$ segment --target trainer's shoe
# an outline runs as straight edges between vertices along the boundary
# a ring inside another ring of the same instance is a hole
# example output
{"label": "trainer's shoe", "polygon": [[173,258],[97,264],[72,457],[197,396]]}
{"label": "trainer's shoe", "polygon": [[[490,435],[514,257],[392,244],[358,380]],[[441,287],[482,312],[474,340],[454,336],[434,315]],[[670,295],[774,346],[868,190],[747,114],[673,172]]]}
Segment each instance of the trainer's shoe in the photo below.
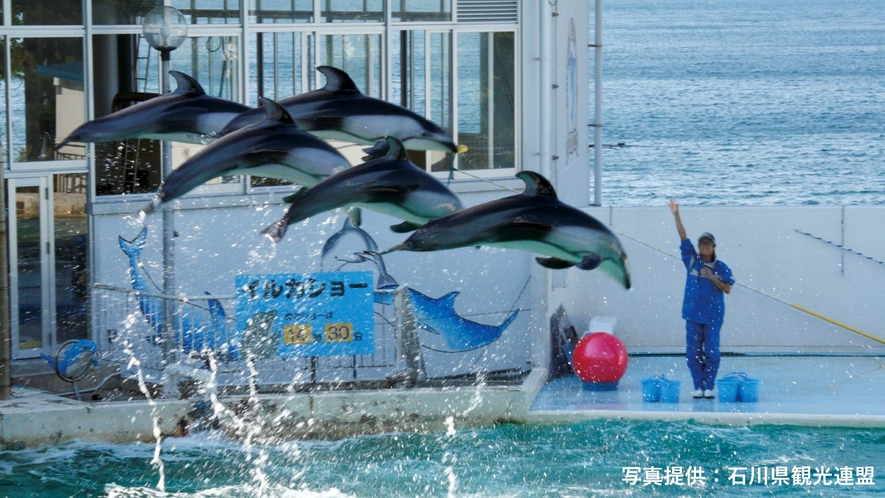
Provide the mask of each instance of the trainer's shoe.
{"label": "trainer's shoe", "polygon": [[693,398],[702,398],[703,396],[703,392],[701,389],[697,389],[696,391],[695,389],[692,393]]}
{"label": "trainer's shoe", "polygon": [[713,391],[708,389],[703,391],[703,397],[706,398],[714,398],[714,394]]}

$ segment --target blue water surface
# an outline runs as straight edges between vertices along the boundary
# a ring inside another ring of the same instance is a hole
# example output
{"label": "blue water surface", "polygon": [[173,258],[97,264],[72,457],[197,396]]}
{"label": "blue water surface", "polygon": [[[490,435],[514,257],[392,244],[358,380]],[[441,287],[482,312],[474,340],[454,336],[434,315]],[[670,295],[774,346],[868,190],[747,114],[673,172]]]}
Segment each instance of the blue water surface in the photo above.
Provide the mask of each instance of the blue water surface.
{"label": "blue water surface", "polygon": [[663,205],[671,195],[686,204],[721,205],[806,205],[883,204],[885,196],[885,3],[877,0],[854,0],[836,4],[822,0],[748,0],[670,1],[622,0],[604,3],[604,142],[603,204],[615,206]]}
{"label": "blue water surface", "polygon": [[[212,432],[164,441],[160,456],[164,470],[152,464],[155,445],[78,442],[0,453],[0,496],[224,497],[284,496],[301,497],[514,497],[815,495],[820,496],[868,496],[885,494],[885,431],[878,429],[807,428],[787,426],[724,427],[685,422],[600,420],[566,425],[501,425],[487,428],[459,430],[453,426],[428,434],[399,433],[359,437],[329,442],[315,441],[257,445],[238,444]],[[157,490],[162,473],[166,495]],[[784,479],[774,479],[775,472],[782,472]]]}

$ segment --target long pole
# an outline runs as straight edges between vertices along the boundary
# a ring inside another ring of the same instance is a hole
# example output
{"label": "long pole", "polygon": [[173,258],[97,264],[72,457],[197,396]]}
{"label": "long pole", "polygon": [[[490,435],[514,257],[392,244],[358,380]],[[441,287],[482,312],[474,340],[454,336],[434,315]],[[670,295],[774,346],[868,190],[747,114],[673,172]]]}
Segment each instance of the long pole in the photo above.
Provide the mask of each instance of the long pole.
{"label": "long pole", "polygon": [[594,113],[594,200],[593,205],[602,206],[602,129],[603,125],[602,104],[603,58],[602,47],[602,0],[595,0],[595,40],[593,45],[595,54],[594,79]]}
{"label": "long pole", "polygon": [[2,169],[0,167],[0,400],[7,400],[11,399],[11,333],[9,302],[9,283],[7,235],[7,224],[5,194]]}
{"label": "long pole", "polygon": [[[169,202],[164,207],[162,212],[163,228],[162,238],[163,246],[163,293],[165,297],[163,301],[163,327],[162,340],[163,362],[164,366],[174,362],[175,293],[174,270],[174,218],[173,203]],[[168,94],[170,83],[169,74],[170,50],[161,50],[161,94]],[[162,174],[164,179],[169,177],[173,170],[171,148],[171,142],[164,140],[162,144]]]}

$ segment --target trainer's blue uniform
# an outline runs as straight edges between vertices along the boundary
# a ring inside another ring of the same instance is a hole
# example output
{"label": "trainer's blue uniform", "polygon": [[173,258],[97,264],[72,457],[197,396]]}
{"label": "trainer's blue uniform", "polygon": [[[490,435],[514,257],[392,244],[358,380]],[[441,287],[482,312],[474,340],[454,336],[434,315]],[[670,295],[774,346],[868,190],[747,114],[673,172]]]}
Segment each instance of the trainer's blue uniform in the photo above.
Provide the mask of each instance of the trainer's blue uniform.
{"label": "trainer's blue uniform", "polygon": [[735,281],[728,266],[719,260],[708,263],[702,261],[689,238],[681,242],[681,255],[687,271],[682,313],[682,318],[686,320],[686,357],[696,390],[713,390],[720,361],[720,330],[723,322],[725,309],[724,292],[720,290],[708,279],[703,277],[700,272],[703,266],[709,267],[714,277],[727,284],[733,285]]}

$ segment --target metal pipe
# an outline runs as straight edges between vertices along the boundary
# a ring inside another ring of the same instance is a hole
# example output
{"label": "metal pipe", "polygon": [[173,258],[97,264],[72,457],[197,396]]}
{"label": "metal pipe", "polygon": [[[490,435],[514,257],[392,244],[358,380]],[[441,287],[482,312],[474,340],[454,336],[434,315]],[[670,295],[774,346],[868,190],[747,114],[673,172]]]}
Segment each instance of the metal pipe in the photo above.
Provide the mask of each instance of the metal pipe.
{"label": "metal pipe", "polygon": [[595,31],[594,51],[595,55],[594,80],[594,114],[594,198],[593,205],[602,206],[602,131],[603,127],[602,104],[603,59],[602,48],[602,0],[595,0]]}
{"label": "metal pipe", "polygon": [[540,87],[539,118],[540,129],[538,146],[539,166],[539,173],[550,181],[551,172],[550,157],[550,129],[552,125],[550,113],[550,97],[549,93],[552,87],[551,80],[551,63],[552,44],[550,39],[551,33],[552,12],[549,0],[541,0],[539,12],[540,19],[539,40],[539,83]]}
{"label": "metal pipe", "polygon": [[[165,205],[163,211],[163,294],[168,297],[163,301],[163,327],[162,340],[163,364],[168,365],[174,362],[175,301],[174,262],[174,219],[173,202]],[[169,92],[170,83],[169,72],[170,50],[161,50],[161,95]],[[165,139],[162,143],[162,170],[164,179],[169,177],[173,171],[171,147],[171,142]]]}

